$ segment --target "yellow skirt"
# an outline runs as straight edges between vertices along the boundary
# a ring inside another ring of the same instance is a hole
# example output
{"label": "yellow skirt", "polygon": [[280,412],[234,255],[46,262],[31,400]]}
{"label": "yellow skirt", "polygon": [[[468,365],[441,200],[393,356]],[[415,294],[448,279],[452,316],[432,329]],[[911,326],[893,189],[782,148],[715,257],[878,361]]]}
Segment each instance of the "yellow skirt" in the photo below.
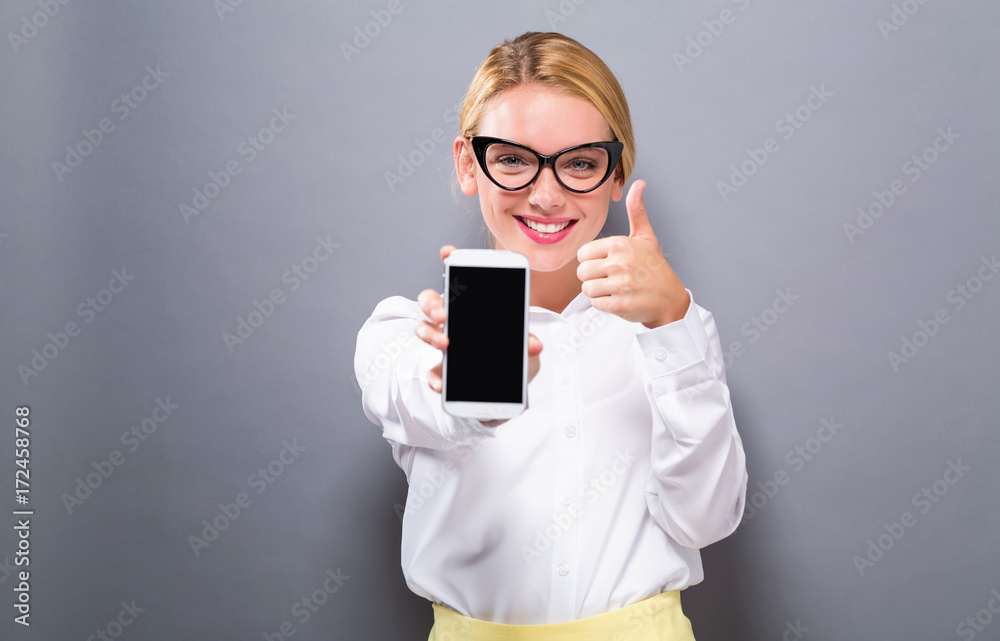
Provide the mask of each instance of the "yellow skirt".
{"label": "yellow skirt", "polygon": [[523,625],[498,624],[471,618],[433,602],[434,622],[428,641],[680,641],[694,641],[691,625],[681,608],[679,590],[674,590],[651,597],[611,612],[559,624]]}

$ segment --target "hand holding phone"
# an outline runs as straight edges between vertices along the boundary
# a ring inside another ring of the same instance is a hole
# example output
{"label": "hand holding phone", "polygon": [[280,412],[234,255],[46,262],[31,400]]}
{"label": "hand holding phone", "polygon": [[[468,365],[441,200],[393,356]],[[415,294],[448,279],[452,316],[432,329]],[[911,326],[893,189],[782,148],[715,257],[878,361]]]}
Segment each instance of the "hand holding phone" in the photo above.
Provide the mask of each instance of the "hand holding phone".
{"label": "hand holding phone", "polygon": [[[449,339],[444,330],[448,315],[442,295],[433,289],[425,289],[418,297],[418,301],[427,320],[419,321],[415,329],[416,333],[422,340],[436,348],[442,350],[443,356],[449,345]],[[528,371],[527,382],[531,381],[538,372],[540,364],[538,356],[542,350],[542,345],[537,337],[528,333]],[[436,391],[441,392],[445,389],[443,377],[443,361],[428,371],[428,385]],[[477,369],[486,373],[491,364],[489,356],[485,354],[479,354]],[[444,262],[452,252],[457,250],[454,246],[448,245],[441,248],[440,255]],[[475,412],[484,418],[500,418],[493,412]],[[527,304],[527,295],[525,295],[525,303],[518,302],[515,306],[520,307]],[[451,373],[457,374],[453,366]]]}

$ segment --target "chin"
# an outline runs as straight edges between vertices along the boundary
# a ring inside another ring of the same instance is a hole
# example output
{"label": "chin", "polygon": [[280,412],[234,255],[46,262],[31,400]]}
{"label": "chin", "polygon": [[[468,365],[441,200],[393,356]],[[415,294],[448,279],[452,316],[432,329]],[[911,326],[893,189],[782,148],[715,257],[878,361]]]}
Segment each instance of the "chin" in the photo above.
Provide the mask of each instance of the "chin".
{"label": "chin", "polygon": [[530,266],[533,271],[545,272],[552,272],[560,269],[572,261],[577,256],[575,251],[571,252],[566,248],[547,248],[543,249],[535,246],[514,249],[527,256]]}

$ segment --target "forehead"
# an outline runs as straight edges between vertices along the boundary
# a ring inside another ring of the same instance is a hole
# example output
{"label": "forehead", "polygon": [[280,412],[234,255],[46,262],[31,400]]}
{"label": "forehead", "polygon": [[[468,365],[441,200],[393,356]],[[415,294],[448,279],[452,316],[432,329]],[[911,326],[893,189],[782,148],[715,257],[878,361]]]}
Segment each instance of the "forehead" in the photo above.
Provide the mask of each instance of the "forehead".
{"label": "forehead", "polygon": [[610,128],[602,115],[594,105],[584,98],[558,91],[536,84],[517,86],[499,94],[489,103],[480,124],[479,135],[499,137],[526,145],[541,153],[553,153],[575,145],[612,139]]}

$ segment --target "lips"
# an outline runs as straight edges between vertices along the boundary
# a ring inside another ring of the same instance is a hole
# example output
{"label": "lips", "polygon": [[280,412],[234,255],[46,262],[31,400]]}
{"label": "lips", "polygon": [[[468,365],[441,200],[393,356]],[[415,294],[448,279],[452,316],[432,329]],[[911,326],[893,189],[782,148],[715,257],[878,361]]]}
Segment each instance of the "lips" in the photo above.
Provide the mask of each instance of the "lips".
{"label": "lips", "polygon": [[519,227],[523,233],[536,243],[549,244],[557,242],[566,236],[577,220],[565,218],[551,218],[541,219],[522,216],[515,216]]}
{"label": "lips", "polygon": [[533,219],[521,217],[521,221],[528,227],[540,233],[546,233],[551,234],[560,231],[568,226],[572,221],[568,220],[563,222],[556,223],[552,222],[539,222]]}

